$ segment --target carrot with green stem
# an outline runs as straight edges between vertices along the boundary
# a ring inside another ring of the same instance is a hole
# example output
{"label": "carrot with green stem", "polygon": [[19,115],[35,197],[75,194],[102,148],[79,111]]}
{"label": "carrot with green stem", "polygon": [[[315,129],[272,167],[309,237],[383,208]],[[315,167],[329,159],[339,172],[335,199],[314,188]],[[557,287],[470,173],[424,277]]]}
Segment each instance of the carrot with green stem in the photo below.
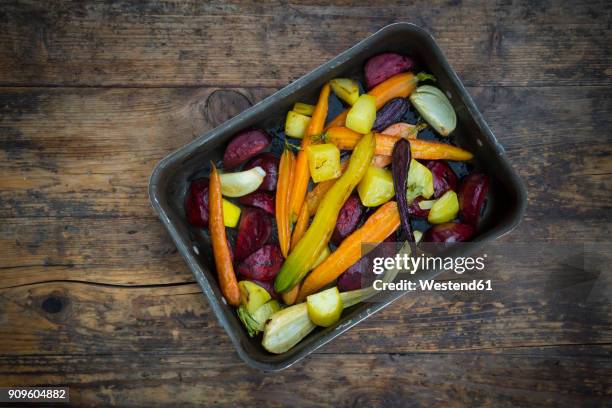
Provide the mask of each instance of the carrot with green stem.
{"label": "carrot with green stem", "polygon": [[328,102],[330,91],[330,86],[327,82],[322,89],[307,129],[301,143],[301,147],[296,159],[295,174],[290,199],[290,217],[291,221],[295,221],[299,214],[305,199],[306,194],[310,177],[307,148],[311,143],[313,137],[322,134],[328,111]]}
{"label": "carrot with green stem", "polygon": [[290,247],[291,232],[290,211],[289,203],[291,191],[293,183],[295,164],[295,157],[290,149],[285,148],[281,156],[279,167],[275,205],[275,214],[277,225],[279,242],[282,254],[286,258],[288,255]]}
{"label": "carrot with green stem", "polygon": [[240,291],[234,270],[226,234],[223,215],[223,205],[221,189],[221,182],[216,168],[213,163],[209,184],[209,230],[212,243],[213,253],[218,277],[221,290],[225,298],[230,305],[237,306],[240,304]]}

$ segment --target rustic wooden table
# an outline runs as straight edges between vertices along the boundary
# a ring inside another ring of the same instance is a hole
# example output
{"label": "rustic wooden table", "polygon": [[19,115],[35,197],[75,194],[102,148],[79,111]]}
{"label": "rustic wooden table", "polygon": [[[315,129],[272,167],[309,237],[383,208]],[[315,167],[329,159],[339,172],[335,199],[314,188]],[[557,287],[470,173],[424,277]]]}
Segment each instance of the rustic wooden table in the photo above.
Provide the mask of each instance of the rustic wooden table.
{"label": "rustic wooden table", "polygon": [[577,298],[555,290],[556,270],[532,264],[495,266],[486,271],[497,287],[490,301],[471,295],[427,293],[406,297],[285,372],[264,375],[242,363],[210,309],[199,288],[147,201],[147,182],[152,169],[160,158],[307,72],[388,23],[409,20],[431,31],[459,74],[529,188],[529,206],[523,223],[505,241],[607,241],[611,232],[612,8],[609,1],[427,2],[412,4],[341,1],[329,6],[307,2],[177,2],[161,0],[140,2],[2,2],[0,15],[0,385],[68,384],[74,405],[187,406],[195,405],[364,406],[597,406],[612,402],[612,315],[609,270],[594,279],[601,295]]}

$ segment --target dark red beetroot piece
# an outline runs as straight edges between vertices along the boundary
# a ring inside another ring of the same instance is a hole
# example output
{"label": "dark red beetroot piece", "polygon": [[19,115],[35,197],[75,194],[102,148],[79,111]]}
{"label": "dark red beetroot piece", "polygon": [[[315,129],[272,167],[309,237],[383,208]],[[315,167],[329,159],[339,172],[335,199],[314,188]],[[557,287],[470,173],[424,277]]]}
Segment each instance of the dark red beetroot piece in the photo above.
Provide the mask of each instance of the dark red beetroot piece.
{"label": "dark red beetroot piece", "polygon": [[269,281],[275,278],[284,260],[279,246],[269,244],[264,246],[249,256],[238,266],[237,271],[239,274],[248,278],[260,281]]}
{"label": "dark red beetroot piece", "polygon": [[402,117],[408,109],[408,103],[406,99],[402,98],[395,98],[388,102],[377,112],[375,122],[373,125],[372,130],[379,132],[385,129],[391,125],[400,121]]}
{"label": "dark red beetroot piece", "polygon": [[359,197],[355,195],[351,195],[341,209],[337,221],[331,240],[336,245],[340,245],[341,242],[356,229],[358,224],[365,209],[361,203]]}
{"label": "dark red beetroot piece", "polygon": [[279,159],[271,153],[264,153],[249,161],[245,166],[245,170],[253,168],[257,166],[261,167],[266,173],[266,175],[261,185],[257,190],[270,191],[275,191],[278,178],[278,171]]}
{"label": "dark red beetroot piece", "polygon": [[239,198],[239,201],[241,204],[259,208],[263,210],[272,215],[276,214],[275,213],[275,203],[274,198],[269,194],[264,192],[258,191],[254,192]]}
{"label": "dark red beetroot piece", "polygon": [[208,187],[209,183],[209,178],[202,178],[197,180],[192,181],[186,195],[185,202],[185,211],[188,222],[192,225],[200,227],[208,227],[208,223],[209,215],[208,211],[209,191]]}
{"label": "dark red beetroot piece", "polygon": [[461,223],[454,223],[450,222],[433,226],[426,231],[423,237],[423,241],[427,242],[450,243],[467,241],[474,235],[474,227],[470,225]]}
{"label": "dark red beetroot piece", "polygon": [[395,247],[392,243],[396,241],[396,235],[394,233],[383,241],[383,245],[379,245],[372,251],[355,263],[338,278],[337,285],[341,292],[353,290],[362,288],[372,284],[377,275],[372,272],[371,264],[371,260],[376,257],[394,257],[397,252]]}
{"label": "dark red beetroot piece", "polygon": [[427,218],[429,213],[429,209],[424,210],[420,208],[419,203],[420,202],[425,200],[422,196],[418,196],[408,207],[408,211],[411,216],[419,218]]}
{"label": "dark red beetroot piece", "polygon": [[394,53],[383,53],[370,58],[364,66],[366,86],[368,90],[369,90],[392,76],[412,69],[414,64],[413,59]]}
{"label": "dark red beetroot piece", "polygon": [[223,159],[223,166],[225,170],[232,170],[248,160],[252,158],[268,147],[271,141],[269,135],[264,131],[260,129],[250,129],[239,133],[232,139],[226,148]]}
{"label": "dark red beetroot piece", "polygon": [[460,209],[460,214],[464,222],[475,226],[479,221],[488,191],[489,187],[489,180],[487,175],[478,172],[476,173],[471,173],[463,179],[458,193],[458,197]]}
{"label": "dark red beetroot piece", "polygon": [[238,234],[236,239],[235,256],[236,261],[240,262],[259,249],[268,241],[272,233],[272,223],[270,217],[262,210],[255,208],[243,208],[238,228]]}
{"label": "dark red beetroot piece", "polygon": [[434,188],[434,198],[440,198],[446,191],[451,190],[456,191],[457,185],[457,176],[449,165],[443,161],[436,161],[432,160],[427,163],[427,168],[432,172]]}

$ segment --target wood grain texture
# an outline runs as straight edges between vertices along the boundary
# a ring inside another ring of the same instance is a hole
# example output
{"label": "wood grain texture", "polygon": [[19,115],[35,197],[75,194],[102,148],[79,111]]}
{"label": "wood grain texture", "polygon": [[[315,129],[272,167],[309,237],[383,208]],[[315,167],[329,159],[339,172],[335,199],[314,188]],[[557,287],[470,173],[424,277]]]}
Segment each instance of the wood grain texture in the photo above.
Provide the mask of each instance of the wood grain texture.
{"label": "wood grain texture", "polygon": [[263,375],[242,363],[147,200],[147,184],[152,168],[162,157],[289,83],[390,22],[412,21],[432,32],[526,183],[530,199],[524,221],[514,233],[502,238],[505,243],[566,241],[571,243],[608,242],[611,233],[612,113],[611,4],[603,1],[457,1],[361,3],[284,2],[151,0],[139,2],[61,1],[49,5],[33,1],[4,2],[0,11],[0,385],[69,385],[74,406],[383,406],[598,407],[612,404],[612,310],[609,297],[612,279],[605,262],[591,271],[563,256],[546,262],[533,251],[489,265],[485,274],[448,279],[493,279],[494,293],[413,293],[367,320],[294,367],[280,373]]}

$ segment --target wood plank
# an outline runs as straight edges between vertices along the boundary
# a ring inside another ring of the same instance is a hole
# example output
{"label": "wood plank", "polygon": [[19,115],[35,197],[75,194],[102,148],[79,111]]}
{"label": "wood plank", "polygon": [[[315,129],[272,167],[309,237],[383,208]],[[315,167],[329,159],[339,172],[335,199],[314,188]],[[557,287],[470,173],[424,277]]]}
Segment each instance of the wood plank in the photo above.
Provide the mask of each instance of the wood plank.
{"label": "wood plank", "polygon": [[599,407],[611,404],[610,346],[596,347],[551,347],[453,353],[421,353],[370,355],[359,354],[337,355],[316,354],[296,366],[277,374],[264,374],[244,366],[235,356],[219,353],[215,355],[197,352],[188,355],[176,353],[116,355],[45,355],[0,357],[0,385],[58,384],[70,387],[71,402],[77,406],[122,405],[158,407],[165,406],[276,406],[340,407],[371,406],[400,407],[436,404],[452,407],[478,406],[489,407]]}
{"label": "wood plank", "polygon": [[291,4],[276,0],[265,5],[239,0],[234,2],[164,1],[147,1],[136,4],[123,3],[62,1],[49,8],[39,2],[23,1],[4,5],[0,17],[0,83],[7,85],[122,86],[215,85],[280,87],[318,66],[385,25],[397,21],[415,22],[433,34],[450,61],[468,85],[592,85],[611,84],[610,3],[605,1],[550,1],[535,7],[531,1],[473,3],[440,1],[409,4],[399,1],[386,1],[383,7],[375,3],[353,4],[349,1],[340,1],[333,5],[305,2]]}

